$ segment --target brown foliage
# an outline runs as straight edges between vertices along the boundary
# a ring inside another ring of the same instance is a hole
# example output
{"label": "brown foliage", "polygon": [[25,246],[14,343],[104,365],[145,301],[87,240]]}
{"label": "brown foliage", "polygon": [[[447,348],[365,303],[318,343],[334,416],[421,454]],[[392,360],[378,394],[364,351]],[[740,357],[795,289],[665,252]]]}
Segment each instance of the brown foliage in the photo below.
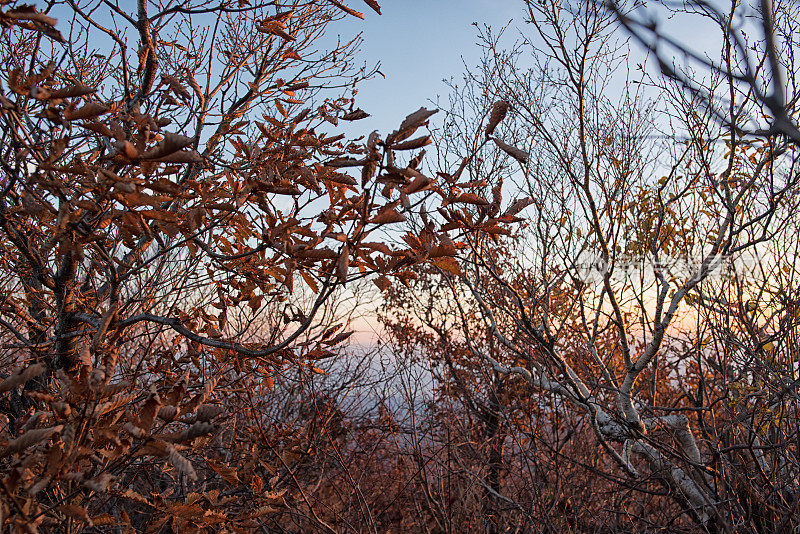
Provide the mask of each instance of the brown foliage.
{"label": "brown foliage", "polygon": [[[112,524],[132,530],[253,531],[295,506],[306,511],[312,528],[330,528],[305,495],[299,473],[312,454],[302,428],[265,422],[264,403],[280,374],[291,368],[304,375],[322,372],[316,365],[351,334],[332,322],[328,307],[344,285],[375,275],[381,288],[413,278],[411,266],[428,261],[435,246],[439,262],[456,252],[446,234],[427,233],[425,243],[405,250],[374,243],[379,232],[406,220],[407,214],[439,193],[419,170],[421,154],[402,165],[393,151],[419,149],[429,142],[427,135],[407,141],[435,111],[420,109],[384,140],[374,133],[366,144],[350,143],[331,129],[340,119],[357,120],[366,116],[349,98],[330,96],[337,87],[347,87],[364,77],[352,67],[355,41],[324,53],[316,50],[327,25],[344,15],[363,16],[342,2],[323,0],[308,2],[224,2],[209,8],[197,1],[178,8],[140,0],[132,11],[99,2],[66,3],[46,13],[18,2],[2,2],[2,75],[0,211],[1,314],[4,379],[0,384],[6,423],[0,432],[2,492],[0,522],[28,532],[64,528],[66,532]],[[109,45],[103,54],[95,51],[96,41]],[[347,172],[361,169],[359,181]]]}

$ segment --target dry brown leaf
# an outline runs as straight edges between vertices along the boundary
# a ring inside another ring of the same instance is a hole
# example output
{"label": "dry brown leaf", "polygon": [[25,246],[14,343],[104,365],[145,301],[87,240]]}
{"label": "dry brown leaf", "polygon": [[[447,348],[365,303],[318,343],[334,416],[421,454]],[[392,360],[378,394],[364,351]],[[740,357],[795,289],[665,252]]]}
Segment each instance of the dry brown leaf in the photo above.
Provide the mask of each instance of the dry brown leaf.
{"label": "dry brown leaf", "polygon": [[337,0],[327,0],[331,3],[343,11],[351,15],[364,20],[364,14],[350,8]]}
{"label": "dry brown leaf", "polygon": [[179,151],[164,157],[154,160],[159,162],[168,163],[182,164],[195,163],[202,163],[203,159],[201,155],[192,149],[191,151]]}
{"label": "dry brown leaf", "polygon": [[191,72],[187,72],[187,82],[194,92],[198,100],[201,109],[204,105],[205,101],[205,96],[200,86]]}
{"label": "dry brown leaf", "polygon": [[502,216],[511,216],[515,215],[521,211],[528,206],[535,202],[529,197],[525,197],[520,199],[516,199],[505,211]]}
{"label": "dry brown leaf", "polygon": [[124,140],[126,141],[121,141],[116,144],[117,152],[121,155],[130,160],[135,160],[139,158],[139,153],[135,146],[130,141]]}
{"label": "dry brown leaf", "polygon": [[449,274],[455,275],[457,276],[461,275],[461,269],[458,263],[455,259],[451,257],[444,256],[442,257],[438,257],[433,259],[434,265]]}
{"label": "dry brown leaf", "polygon": [[317,260],[326,260],[338,258],[336,252],[331,249],[327,248],[313,248],[311,249],[306,249],[298,251],[295,255],[296,257],[304,259]]}
{"label": "dry brown leaf", "polygon": [[150,504],[147,498],[140,494],[134,490],[130,489],[126,489],[126,490],[120,493],[121,496],[135,501],[144,504]]}
{"label": "dry brown leaf", "polygon": [[56,426],[48,428],[30,430],[13,440],[9,442],[0,455],[3,456],[21,451],[40,442],[50,439],[54,434],[59,432],[63,429],[63,425],[56,425]]}
{"label": "dry brown leaf", "polygon": [[470,204],[478,206],[486,206],[490,203],[485,199],[475,194],[471,193],[461,193],[451,200],[455,203],[463,203]]}
{"label": "dry brown leaf", "polygon": [[352,330],[347,332],[342,332],[338,334],[333,338],[329,340],[324,341],[324,345],[333,346],[342,342],[349,338],[354,332]]}
{"label": "dry brown leaf", "polygon": [[7,378],[0,383],[0,394],[9,391],[33,378],[42,374],[46,369],[43,364],[32,364],[26,368],[18,370],[13,373]]}
{"label": "dry brown leaf", "polygon": [[197,421],[191,425],[179,435],[175,439],[176,442],[182,442],[189,441],[198,437],[206,435],[214,432],[215,428],[212,424],[204,421]]}
{"label": "dry brown leaf", "polygon": [[501,140],[496,137],[492,137],[493,142],[503,151],[509,155],[513,157],[518,161],[523,164],[527,163],[529,156],[530,155],[526,152],[513,146],[507,144]]}
{"label": "dry brown leaf", "polygon": [[506,116],[509,108],[509,103],[503,99],[493,104],[486,130],[486,137],[490,136],[494,131],[497,126]]}
{"label": "dry brown leaf", "polygon": [[433,141],[430,136],[426,135],[414,139],[408,140],[394,144],[391,148],[397,151],[418,149],[428,145]]}
{"label": "dry brown leaf", "polygon": [[196,481],[198,478],[195,470],[190,461],[177,452],[174,447],[170,446],[167,456],[167,461],[176,468],[177,471],[182,474],[186,474],[191,480]]}
{"label": "dry brown leaf", "polygon": [[319,287],[317,283],[314,279],[312,275],[304,270],[301,270],[300,273],[302,278],[312,291],[314,293],[318,293]]}
{"label": "dry brown leaf", "polygon": [[381,10],[380,6],[376,0],[364,0],[366,4],[370,7],[380,15],[381,14]]}
{"label": "dry brown leaf", "polygon": [[385,243],[375,242],[362,242],[361,246],[368,248],[374,251],[382,253],[386,255],[391,255],[392,251]]}
{"label": "dry brown leaf", "polygon": [[386,276],[382,275],[372,281],[378,287],[380,291],[385,291],[391,286],[391,282]]}
{"label": "dry brown leaf", "polygon": [[20,21],[24,20],[28,20],[41,23],[53,27],[57,25],[57,19],[56,19],[38,11],[34,6],[28,5],[21,5],[4,13],[2,15],[11,19]]}
{"label": "dry brown leaf", "polygon": [[172,133],[165,133],[162,141],[149,150],[145,151],[142,155],[142,159],[149,160],[153,160],[163,158],[167,156],[192,145],[194,141],[192,138],[178,134]]}
{"label": "dry brown leaf", "polygon": [[201,421],[206,422],[210,421],[224,412],[224,408],[222,406],[213,404],[202,404],[197,408],[196,413],[196,417],[197,421]]}
{"label": "dry brown leaf", "polygon": [[352,121],[360,120],[370,116],[370,114],[361,109],[356,109],[345,114],[341,116],[341,120]]}
{"label": "dry brown leaf", "polygon": [[421,126],[434,114],[438,112],[438,110],[429,110],[423,107],[422,106],[419,110],[407,116],[401,124],[398,130],[400,132],[412,129],[415,129]]}
{"label": "dry brown leaf", "polygon": [[206,459],[207,464],[228,483],[232,485],[235,485],[239,483],[237,470],[219,461],[212,459]]}
{"label": "dry brown leaf", "polygon": [[277,21],[273,20],[271,21],[263,21],[260,25],[256,26],[256,30],[262,33],[270,34],[278,36],[287,41],[293,41],[296,39],[285,31],[283,24]]}
{"label": "dry brown leaf", "polygon": [[51,99],[69,98],[83,96],[93,94],[97,89],[80,84],[75,84],[77,85],[68,86],[51,91],[50,96]]}
{"label": "dry brown leaf", "polygon": [[106,513],[93,517],[92,520],[94,527],[117,525],[118,521],[113,515]]}
{"label": "dry brown leaf", "polygon": [[350,254],[348,245],[344,244],[340,252],[336,267],[337,271],[337,276],[342,283],[346,282],[348,273],[350,258]]}
{"label": "dry brown leaf", "polygon": [[51,476],[45,476],[28,489],[28,494],[33,497],[37,495],[41,490],[48,486],[51,480]]}
{"label": "dry brown leaf", "polygon": [[162,406],[158,412],[158,417],[165,421],[170,422],[174,420],[177,416],[180,410],[175,406]]}
{"label": "dry brown leaf", "polygon": [[393,208],[381,212],[369,221],[371,223],[380,225],[385,224],[389,224],[402,222],[406,221],[405,216],[399,213]]}
{"label": "dry brown leaf", "polygon": [[162,405],[160,398],[154,387],[151,390],[150,395],[141,410],[139,417],[139,423],[138,427],[142,429],[146,432],[150,430],[161,405]]}
{"label": "dry brown leaf", "polygon": [[92,520],[87,511],[84,507],[78,505],[70,504],[58,506],[58,510],[73,519],[89,524],[89,526],[93,526]]}
{"label": "dry brown leaf", "polygon": [[430,178],[420,174],[409,184],[403,188],[403,192],[408,195],[425,190],[432,182]]}
{"label": "dry brown leaf", "polygon": [[89,480],[84,481],[83,485],[93,491],[101,493],[107,491],[110,486],[116,479],[116,477],[109,473],[103,473],[98,476]]}
{"label": "dry brown leaf", "polygon": [[64,114],[64,118],[69,121],[80,120],[86,120],[94,118],[108,112],[108,107],[102,104],[93,102],[89,102],[80,108],[75,110],[65,110]]}

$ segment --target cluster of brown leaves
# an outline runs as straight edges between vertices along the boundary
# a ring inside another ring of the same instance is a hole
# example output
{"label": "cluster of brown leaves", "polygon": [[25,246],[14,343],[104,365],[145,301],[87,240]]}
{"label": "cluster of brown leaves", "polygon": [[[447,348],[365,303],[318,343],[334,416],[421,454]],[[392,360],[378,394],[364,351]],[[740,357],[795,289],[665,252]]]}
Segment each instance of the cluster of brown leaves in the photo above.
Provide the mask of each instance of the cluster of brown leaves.
{"label": "cluster of brown leaves", "polygon": [[[230,23],[228,38],[250,46],[251,62],[236,63],[248,54],[230,47],[207,57],[228,57],[218,72],[252,75],[242,96],[232,100],[181,63],[200,56],[180,43],[154,40],[149,24],[164,19],[146,14],[148,2],[139,2],[139,68],[130,68],[125,50],[117,48],[112,76],[72,33],[64,38],[50,15],[12,1],[0,2],[5,86],[0,93],[1,180],[0,223],[2,349],[7,377],[0,385],[4,421],[0,435],[0,524],[28,532],[63,526],[68,531],[113,525],[132,532],[148,524],[148,530],[252,532],[276,511],[304,498],[292,492],[293,464],[310,455],[292,429],[266,424],[257,407],[278,373],[288,368],[319,372],[315,364],[351,335],[320,311],[343,285],[371,276],[380,289],[415,278],[414,266],[429,263],[452,275],[461,271],[455,258],[466,232],[501,237],[528,201],[518,201],[502,211],[499,185],[488,201],[475,192],[486,184],[459,183],[461,171],[432,178],[421,170],[429,135],[416,136],[434,112],[423,108],[407,117],[397,130],[382,138],[375,132],[361,145],[329,132],[330,125],[367,116],[347,99],[329,99],[313,107],[305,102],[320,87],[313,76],[276,76],[311,56],[307,29],[332,18],[329,7],[360,16],[341,2],[322,1],[294,10],[239,1],[240,15]],[[85,53],[66,68],[61,63],[66,44]],[[420,231],[405,232],[400,224],[413,217],[425,221]],[[100,28],[102,24],[74,5],[74,15]],[[428,217],[424,203],[439,209],[443,223]],[[317,60],[321,75],[331,59]],[[403,151],[419,151],[401,164]]]}

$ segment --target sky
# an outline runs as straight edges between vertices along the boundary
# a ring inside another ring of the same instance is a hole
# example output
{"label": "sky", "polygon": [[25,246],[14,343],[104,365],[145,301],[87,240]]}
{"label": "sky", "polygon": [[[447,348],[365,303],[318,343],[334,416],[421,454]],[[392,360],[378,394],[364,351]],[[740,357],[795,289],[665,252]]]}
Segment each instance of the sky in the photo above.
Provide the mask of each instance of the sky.
{"label": "sky", "polygon": [[[364,42],[360,56],[369,66],[379,63],[382,75],[360,84],[356,105],[372,115],[368,118],[357,122],[346,133],[367,133],[377,129],[382,133],[394,130],[405,116],[423,106],[431,108],[439,95],[446,104],[448,89],[442,80],[462,77],[465,64],[475,66],[480,58],[475,23],[499,29],[511,22],[508,34],[513,35],[525,30],[523,1],[518,0],[380,0],[382,15],[376,13],[360,0],[349,0],[348,5],[364,13],[365,20],[349,17],[335,27],[344,39],[362,31]],[[671,21],[669,17],[658,16],[658,20],[670,33],[696,50],[718,50],[718,31],[697,19],[685,16]],[[640,60],[644,57],[641,48],[634,46],[631,53]]]}
{"label": "sky", "polygon": [[[370,117],[345,126],[345,131],[355,137],[376,130],[384,134],[396,129],[405,117],[421,107],[433,108],[438,95],[446,102],[448,89],[443,80],[460,77],[464,71],[464,65],[474,65],[479,59],[475,22],[501,28],[514,18],[514,25],[521,26],[522,2],[516,0],[380,0],[382,15],[377,14],[360,0],[349,0],[348,5],[364,13],[364,21],[351,17],[335,26],[343,38],[349,38],[361,31],[364,40],[360,58],[369,65],[380,63],[381,74],[359,85],[356,106],[370,113]],[[356,318],[351,328],[357,331],[351,342],[369,347],[377,341],[379,327],[375,318],[370,314]]]}
{"label": "sky", "polygon": [[[335,26],[344,39],[361,31],[364,39],[361,57],[369,66],[380,62],[381,75],[360,84],[355,104],[372,115],[345,127],[345,131],[354,137],[377,130],[383,134],[396,129],[405,116],[422,106],[433,108],[438,96],[446,103],[449,89],[442,80],[451,78],[460,79],[466,66],[475,66],[480,58],[475,23],[498,29],[510,23],[509,31],[512,35],[525,30],[522,0],[381,0],[382,16],[358,0],[349,0],[348,5],[364,13],[365,21],[351,17]],[[717,48],[715,31],[697,24],[696,20],[669,21],[659,17],[674,36],[687,38],[695,49]],[[351,341],[366,345],[374,343],[378,326],[375,318],[368,314],[355,320],[351,327],[358,333]],[[638,62],[644,57],[640,48],[634,46],[631,52]]]}
{"label": "sky", "polygon": [[381,63],[380,70],[386,78],[379,76],[360,85],[356,104],[373,116],[357,122],[359,132],[368,132],[376,129],[384,133],[395,129],[404,117],[423,106],[430,108],[438,95],[446,99],[447,89],[442,80],[453,77],[458,78],[464,70],[464,62],[471,65],[477,62],[479,51],[476,45],[476,22],[497,27],[504,25],[516,17],[515,24],[520,24],[521,2],[516,0],[381,0],[382,15],[378,15],[364,3],[350,0],[349,5],[365,14],[365,21],[352,18],[338,26],[343,37],[362,31],[364,40],[361,57],[369,64]]}

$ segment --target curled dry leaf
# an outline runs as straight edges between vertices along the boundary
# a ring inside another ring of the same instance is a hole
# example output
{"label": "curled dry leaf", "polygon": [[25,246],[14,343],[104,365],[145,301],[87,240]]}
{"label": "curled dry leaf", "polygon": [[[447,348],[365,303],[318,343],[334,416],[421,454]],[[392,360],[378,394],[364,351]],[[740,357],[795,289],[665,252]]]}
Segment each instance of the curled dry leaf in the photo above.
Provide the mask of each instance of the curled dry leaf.
{"label": "curled dry leaf", "polygon": [[355,121],[360,120],[366,118],[371,115],[360,108],[353,111],[351,111],[341,116],[341,120],[351,121]]}
{"label": "curled dry leaf", "polygon": [[220,377],[218,376],[211,376],[206,379],[203,389],[197,394],[193,396],[185,406],[187,411],[193,411],[198,406],[206,402],[211,396]]}
{"label": "curled dry leaf", "polygon": [[103,492],[107,491],[110,486],[116,479],[116,477],[109,473],[103,473],[98,476],[89,480],[84,481],[83,485],[93,491],[98,492]]}
{"label": "curled dry leaf", "polygon": [[327,248],[314,248],[297,251],[295,255],[297,258],[315,260],[326,260],[333,259],[337,258],[337,254],[334,250]]}
{"label": "curled dry leaf", "polygon": [[287,41],[293,41],[296,39],[284,30],[284,25],[278,21],[273,20],[271,21],[263,21],[260,25],[256,26],[257,31],[264,33],[278,36]]}
{"label": "curled dry leaf", "polygon": [[34,364],[17,371],[0,383],[0,394],[9,391],[33,378],[42,374],[45,370],[45,366],[42,364]]}
{"label": "curled dry leaf", "polygon": [[53,409],[57,415],[61,418],[69,417],[71,413],[71,406],[67,403],[61,401],[57,401],[52,404]]}
{"label": "curled dry leaf", "polygon": [[383,211],[377,215],[372,219],[369,222],[380,225],[385,224],[389,224],[403,222],[406,220],[406,217],[398,212],[392,208]]}
{"label": "curled dry leaf", "polygon": [[273,506],[265,505],[267,506],[261,506],[244,515],[247,519],[251,519],[251,520],[260,518],[275,512],[279,509]]}
{"label": "curled dry leaf", "polygon": [[30,496],[34,497],[43,489],[48,486],[51,481],[51,476],[45,476],[33,485],[29,488],[28,493]]}
{"label": "curled dry leaf", "polygon": [[382,275],[372,281],[378,287],[380,291],[385,291],[391,286],[391,282],[386,276]]}
{"label": "curled dry leaf", "polygon": [[88,514],[87,510],[83,507],[78,505],[70,504],[58,506],[58,510],[60,511],[72,519],[76,520],[80,522],[87,523],[91,526],[93,526],[92,520]]}
{"label": "curled dry leaf", "polygon": [[415,177],[413,181],[402,189],[404,194],[408,195],[425,190],[432,182],[431,179],[421,174],[419,176]]}
{"label": "curled dry leaf", "polygon": [[94,527],[106,526],[119,525],[119,520],[111,514],[105,513],[96,516],[92,518],[92,520]]}
{"label": "curled dry leaf", "polygon": [[485,199],[475,194],[471,193],[461,193],[454,198],[451,202],[458,203],[463,203],[470,204],[478,206],[486,206],[490,203]]}
{"label": "curled dry leaf", "polygon": [[384,243],[380,242],[363,242],[360,244],[364,247],[383,254],[388,255],[392,255],[392,249]]}
{"label": "curled dry leaf", "polygon": [[45,411],[37,411],[31,415],[22,427],[22,431],[26,431],[36,427],[41,420],[46,416],[50,415],[51,412]]}
{"label": "curled dry leaf", "polygon": [[380,137],[377,129],[369,134],[366,145],[367,150],[371,153],[376,153],[378,144],[380,141]]}
{"label": "curled dry leaf", "polygon": [[34,7],[30,5],[21,5],[23,6],[16,7],[4,13],[3,16],[16,21],[29,21],[36,22],[53,27],[57,25],[57,19],[40,12]]}
{"label": "curled dry leaf", "polygon": [[48,428],[29,430],[17,438],[9,442],[0,456],[4,456],[21,451],[40,442],[51,438],[54,434],[59,432],[63,429],[63,425],[58,425]]}
{"label": "curled dry leaf", "polygon": [[175,152],[167,156],[162,157],[155,160],[164,163],[184,164],[189,163],[201,163],[203,160],[202,156],[192,149],[191,151],[181,151]]}
{"label": "curled dry leaf", "polygon": [[205,96],[202,89],[191,72],[187,73],[187,82],[194,92],[199,102],[201,107],[203,107],[205,103]]}
{"label": "curled dry leaf", "polygon": [[126,422],[122,427],[132,436],[140,439],[144,437],[146,433],[143,429],[135,425],[130,422]]}
{"label": "curled dry leaf", "polygon": [[527,197],[523,197],[525,198],[517,199],[504,211],[503,216],[513,216],[515,215],[534,202],[531,198]]}
{"label": "curled dry leaf", "polygon": [[178,436],[174,441],[181,442],[189,441],[198,437],[212,433],[216,429],[213,425],[207,422],[201,421],[197,421],[191,425]]}
{"label": "curled dry leaf", "polygon": [[495,225],[486,225],[480,229],[488,234],[495,235],[511,235],[511,231],[507,228],[501,226]]}
{"label": "curled dry leaf", "polygon": [[350,257],[350,253],[349,248],[347,244],[342,247],[337,264],[337,276],[342,283],[346,282],[349,267]]}
{"label": "curled dry leaf", "polygon": [[509,103],[503,99],[493,104],[486,130],[486,137],[490,136],[498,125],[506,116],[509,108]]}
{"label": "curled dry leaf", "polygon": [[334,168],[357,167],[362,165],[366,162],[350,157],[344,157],[340,158],[335,158],[324,163],[326,166]]}
{"label": "curled dry leaf", "polygon": [[135,160],[139,158],[139,153],[135,146],[129,141],[125,140],[126,141],[121,141],[116,144],[117,152],[119,154],[130,160]]}
{"label": "curled dry leaf", "polygon": [[136,394],[119,394],[107,402],[101,404],[96,407],[94,414],[97,417],[101,416],[109,412],[132,402],[136,398]]}
{"label": "curled dry leaf", "polygon": [[337,0],[327,0],[331,3],[343,11],[351,15],[364,20],[364,14],[350,8],[341,2]]}
{"label": "curled dry leaf", "polygon": [[73,110],[66,109],[64,113],[64,118],[69,121],[82,120],[86,120],[94,118],[108,112],[108,107],[103,104],[93,102],[89,102],[80,108]]}
{"label": "curled dry leaf", "polygon": [[159,396],[154,387],[151,391],[149,396],[141,410],[139,418],[139,423],[138,427],[142,429],[145,433],[149,431],[162,404]]}
{"label": "curled dry leaf", "polygon": [[164,139],[154,147],[142,154],[142,159],[151,160],[160,159],[192,145],[193,139],[189,137],[173,133],[168,133],[164,135]]}
{"label": "curled dry leaf", "polygon": [[430,258],[435,258],[445,256],[454,256],[456,253],[456,248],[451,244],[447,243],[443,243],[432,247],[428,254]]}
{"label": "curled dry leaf", "polygon": [[461,269],[457,261],[453,257],[441,256],[433,259],[433,264],[440,269],[446,273],[458,276],[461,275]]}
{"label": "curled dry leaf", "polygon": [[398,131],[401,132],[418,128],[424,124],[431,116],[438,112],[438,110],[429,110],[422,106],[420,109],[406,117],[399,127]]}
{"label": "curled dry leaf", "polygon": [[523,164],[527,163],[529,156],[530,155],[526,152],[513,146],[509,145],[496,137],[492,137],[493,142],[503,151],[514,158],[518,161]]}
{"label": "curled dry leaf", "polygon": [[196,417],[197,421],[207,422],[212,420],[216,417],[220,415],[224,412],[224,408],[222,406],[213,404],[202,404],[197,408],[196,413]]}
{"label": "curled dry leaf", "polygon": [[167,460],[170,464],[174,466],[177,471],[182,474],[186,474],[191,480],[196,481],[198,478],[195,470],[190,461],[181,455],[171,444],[168,449]]}
{"label": "curled dry leaf", "polygon": [[314,294],[319,292],[319,287],[317,283],[311,275],[304,270],[300,271],[301,276],[306,283]]}
{"label": "curled dry leaf", "polygon": [[206,459],[206,463],[227,482],[232,485],[238,484],[239,482],[237,470],[219,461],[212,459]]}
{"label": "curled dry leaf", "polygon": [[90,87],[80,84],[75,84],[77,85],[68,86],[57,89],[50,92],[50,98],[55,99],[70,98],[88,95],[96,92],[95,88]]}
{"label": "curled dry leaf", "polygon": [[109,129],[107,125],[96,121],[92,121],[94,122],[85,123],[81,126],[84,128],[104,136],[108,138],[113,138],[113,132]]}
{"label": "curled dry leaf", "polygon": [[127,489],[119,493],[119,495],[128,499],[144,504],[149,504],[149,501],[142,495],[132,489]]}
{"label": "curled dry leaf", "polygon": [[355,331],[348,331],[346,332],[341,332],[335,336],[331,339],[324,341],[324,345],[325,344],[329,346],[333,346],[342,342],[349,338]]}
{"label": "curled dry leaf", "polygon": [[175,406],[162,406],[158,412],[158,417],[168,422],[173,421],[177,416],[180,410]]}
{"label": "curled dry leaf", "polygon": [[366,4],[380,15],[381,14],[381,10],[380,6],[376,0],[364,0]]}
{"label": "curled dry leaf", "polygon": [[414,139],[408,140],[394,144],[391,148],[397,151],[418,149],[428,145],[433,141],[430,136],[426,135]]}

